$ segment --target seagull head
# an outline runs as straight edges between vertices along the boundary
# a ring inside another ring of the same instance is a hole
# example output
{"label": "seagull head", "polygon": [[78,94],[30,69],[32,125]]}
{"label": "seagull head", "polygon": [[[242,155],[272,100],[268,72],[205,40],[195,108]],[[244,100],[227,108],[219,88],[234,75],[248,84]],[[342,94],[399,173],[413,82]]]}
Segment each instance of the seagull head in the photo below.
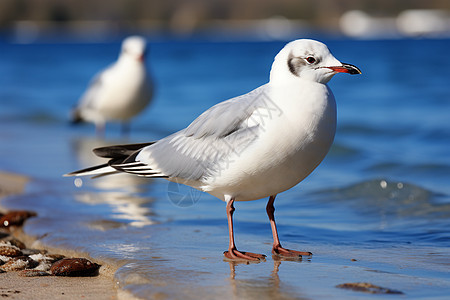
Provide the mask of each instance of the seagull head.
{"label": "seagull head", "polygon": [[336,73],[361,74],[361,71],[356,66],[338,61],[331,53],[326,45],[318,41],[307,39],[300,39],[288,43],[277,55],[272,66],[271,76],[270,81],[281,81],[298,78],[324,84],[328,82]]}
{"label": "seagull head", "polygon": [[137,36],[130,36],[125,39],[122,43],[122,48],[121,52],[120,57],[122,57],[130,59],[130,58],[138,61],[144,61],[146,52],[146,41],[143,37]]}

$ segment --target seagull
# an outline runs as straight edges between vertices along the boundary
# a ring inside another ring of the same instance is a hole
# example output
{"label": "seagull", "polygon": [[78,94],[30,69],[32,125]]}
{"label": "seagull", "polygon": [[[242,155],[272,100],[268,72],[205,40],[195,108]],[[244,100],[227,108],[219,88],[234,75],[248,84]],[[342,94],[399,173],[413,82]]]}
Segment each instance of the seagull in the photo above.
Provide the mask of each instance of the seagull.
{"label": "seagull", "polygon": [[74,124],[83,121],[95,123],[98,134],[103,134],[105,125],[107,121],[118,121],[123,123],[123,133],[128,132],[128,121],[143,110],[150,102],[152,95],[152,86],[145,67],[146,43],[145,39],[139,36],[130,36],[123,41],[121,52],[117,61],[113,64],[96,75],[91,81],[89,86],[80,99],[78,104],[72,112],[72,120]]}
{"label": "seagull", "polygon": [[356,66],[338,61],[330,52],[326,45],[315,40],[299,39],[289,43],[276,55],[271,69],[269,82],[248,93],[217,104],[204,112],[187,127],[160,140],[147,143],[111,146],[93,149],[95,155],[109,159],[108,163],[73,172],[65,176],[81,176],[90,175],[94,177],[124,172],[148,178],[164,178],[170,181],[184,184],[205,192],[225,201],[229,233],[229,248],[224,253],[225,259],[250,261],[265,260],[265,255],[238,250],[235,243],[233,225],[234,202],[255,200],[269,197],[266,209],[273,235],[272,255],[288,258],[300,258],[311,253],[283,248],[279,239],[274,214],[274,203],[276,195],[293,187],[307,177],[322,161],[331,147],[336,132],[336,105],[334,96],[327,83],[336,73],[362,74]]}

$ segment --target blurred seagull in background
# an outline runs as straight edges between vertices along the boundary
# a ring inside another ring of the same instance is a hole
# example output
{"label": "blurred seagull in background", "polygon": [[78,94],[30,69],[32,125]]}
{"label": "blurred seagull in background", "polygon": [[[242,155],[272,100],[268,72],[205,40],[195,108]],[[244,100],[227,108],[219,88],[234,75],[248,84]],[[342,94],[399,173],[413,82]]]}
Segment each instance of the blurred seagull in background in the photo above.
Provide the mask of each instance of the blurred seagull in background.
{"label": "blurred seagull in background", "polygon": [[104,134],[106,121],[117,121],[122,122],[123,134],[127,133],[130,119],[142,111],[150,102],[152,95],[152,86],[145,67],[146,45],[146,40],[139,36],[130,36],[123,41],[121,52],[117,61],[113,64],[96,75],[85,92],[80,99],[78,104],[72,112],[72,121],[76,123],[84,121],[95,123],[98,135]]}
{"label": "blurred seagull in background", "polygon": [[338,61],[324,44],[315,40],[301,39],[288,43],[274,59],[268,83],[244,95],[219,103],[203,113],[186,128],[158,141],[142,144],[112,146],[93,149],[96,155],[111,159],[107,163],[71,173],[65,176],[101,176],[123,172],[151,178],[157,177],[184,184],[208,193],[226,202],[226,208],[229,230],[229,244],[228,251],[224,252],[226,258],[232,260],[262,260],[266,255],[240,251],[235,246],[233,223],[234,202],[254,200],[269,197],[266,208],[273,234],[273,244],[272,253],[281,257],[298,258],[312,253],[286,249],[281,246],[274,217],[274,201],[277,194],[289,189],[303,180],[319,165],[328,152],[334,139],[336,127],[336,106],[334,96],[327,83],[336,73],[361,74],[360,70],[355,66]]}

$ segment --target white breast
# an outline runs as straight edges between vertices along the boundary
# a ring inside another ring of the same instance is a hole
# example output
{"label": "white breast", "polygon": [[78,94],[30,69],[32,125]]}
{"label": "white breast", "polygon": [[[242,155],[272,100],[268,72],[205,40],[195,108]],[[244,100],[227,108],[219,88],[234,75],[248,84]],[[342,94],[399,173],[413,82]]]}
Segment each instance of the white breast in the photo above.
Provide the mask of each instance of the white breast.
{"label": "white breast", "polygon": [[138,63],[122,63],[118,62],[110,71],[104,79],[102,90],[97,101],[97,110],[102,115],[105,120],[117,120],[124,121],[129,119],[141,111],[148,103],[150,99],[150,88],[148,84],[148,80],[144,66]]}

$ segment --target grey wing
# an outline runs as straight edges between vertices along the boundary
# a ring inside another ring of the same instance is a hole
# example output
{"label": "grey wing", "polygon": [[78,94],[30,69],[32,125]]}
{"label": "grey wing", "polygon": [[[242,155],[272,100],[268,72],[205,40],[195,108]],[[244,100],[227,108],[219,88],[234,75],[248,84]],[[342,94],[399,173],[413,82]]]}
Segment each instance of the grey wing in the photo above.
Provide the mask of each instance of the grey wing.
{"label": "grey wing", "polygon": [[250,125],[248,121],[254,112],[261,104],[259,97],[264,91],[265,85],[249,93],[218,104],[206,111],[195,120],[185,129],[163,139],[141,150],[135,160],[143,163],[159,173],[171,177],[175,177],[190,180],[197,180],[208,177],[216,172],[234,156],[238,155],[258,137],[259,131],[259,124],[254,122]]}
{"label": "grey wing", "polygon": [[98,73],[90,82],[85,92],[84,92],[71,112],[71,119],[73,123],[77,123],[85,120],[85,113],[91,110],[95,110],[95,100],[102,86],[102,76],[103,72]]}
{"label": "grey wing", "polygon": [[81,97],[79,101],[78,107],[82,109],[85,108],[91,109],[96,107],[95,99],[97,99],[99,93],[104,85],[105,77],[107,77],[109,72],[114,68],[114,64],[106,68],[101,71],[94,76],[89,83],[87,89]]}
{"label": "grey wing", "polygon": [[240,127],[244,121],[248,119],[260,103],[261,98],[264,94],[267,87],[264,85],[246,94],[220,103],[212,107],[203,113],[188,126],[185,131],[185,136],[191,136],[195,138],[199,138],[207,136],[213,136],[219,138],[224,137]]}

